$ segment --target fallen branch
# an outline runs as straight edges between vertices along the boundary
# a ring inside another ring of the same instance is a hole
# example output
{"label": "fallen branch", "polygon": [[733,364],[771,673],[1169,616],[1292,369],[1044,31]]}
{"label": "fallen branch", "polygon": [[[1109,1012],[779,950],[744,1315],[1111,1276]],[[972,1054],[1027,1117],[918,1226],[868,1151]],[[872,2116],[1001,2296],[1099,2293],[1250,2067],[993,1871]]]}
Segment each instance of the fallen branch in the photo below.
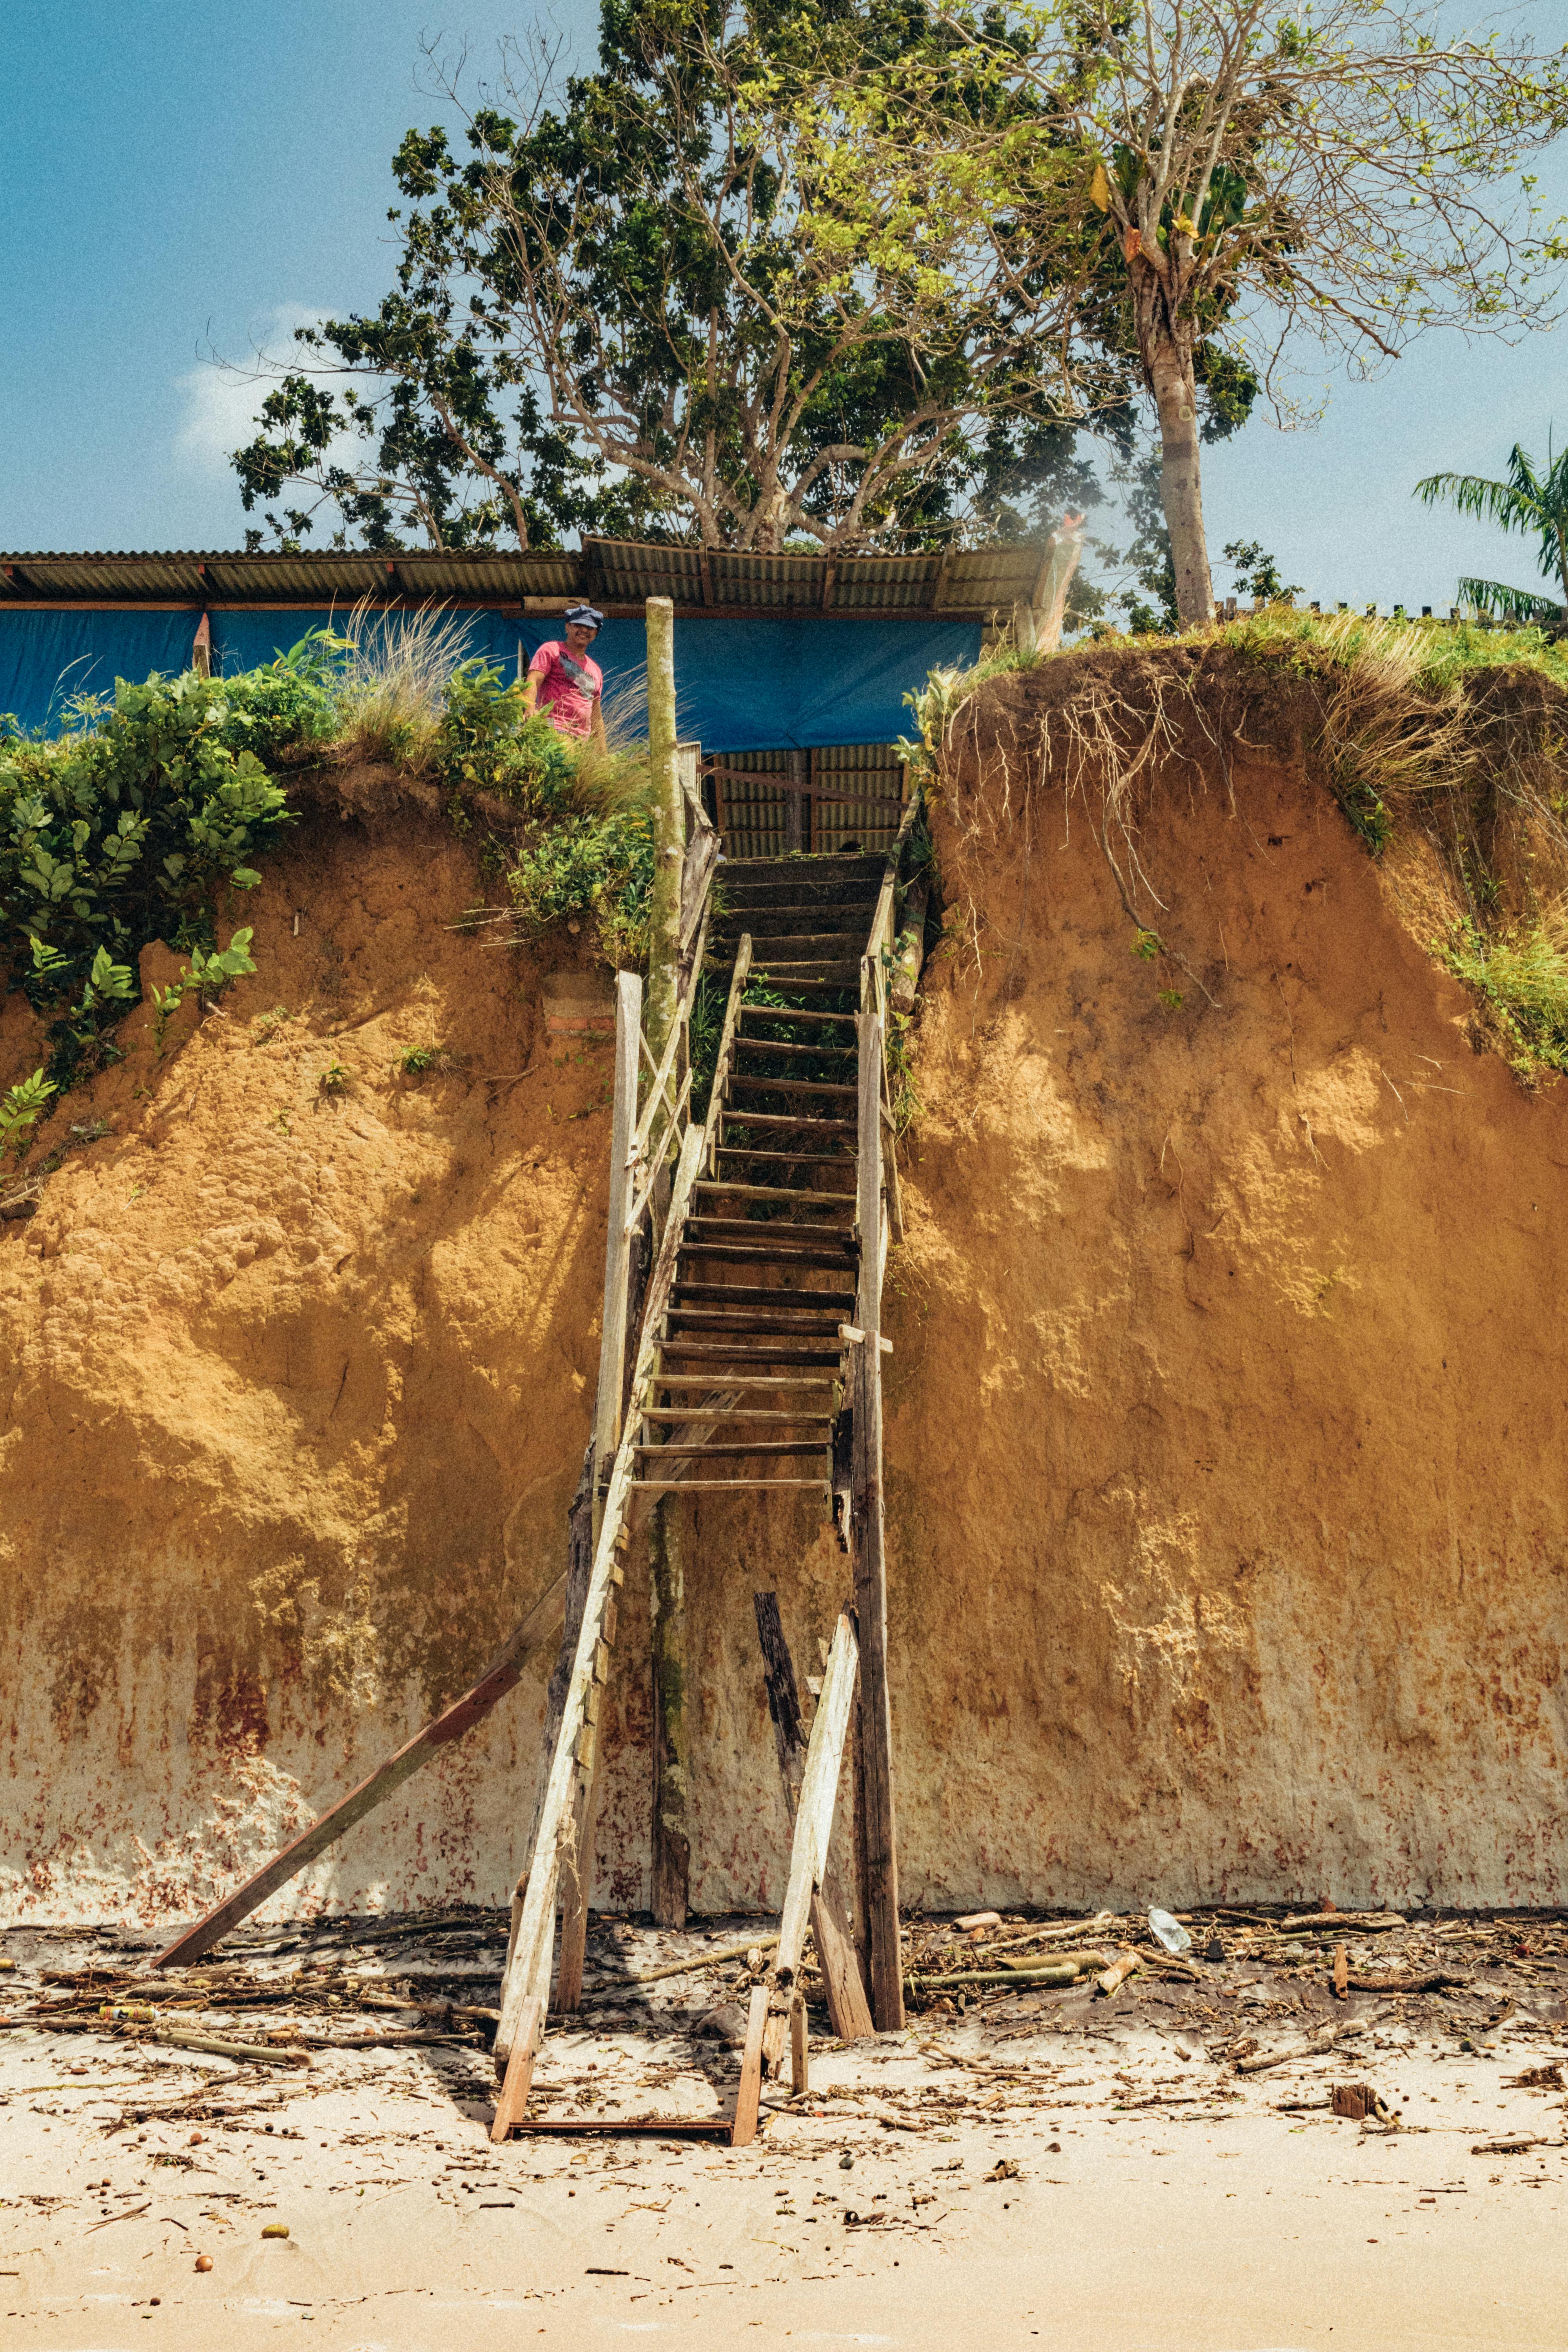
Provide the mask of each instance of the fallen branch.
{"label": "fallen branch", "polygon": [[1308,2041],[1274,2053],[1247,2056],[1237,2061],[1237,2072],[1244,2074],[1258,2073],[1301,2059],[1321,2055],[1339,2042],[1361,2033],[1365,2028],[1358,2020],[1340,2026],[1329,2025],[1321,2029]]}
{"label": "fallen branch", "polygon": [[747,1957],[752,1951],[766,1952],[776,1947],[780,1939],[777,1934],[752,1937],[714,1952],[700,1955],[679,1962],[668,1964],[656,1969],[584,1992],[583,2002],[616,1998],[647,1985],[684,1974],[696,1973]]}

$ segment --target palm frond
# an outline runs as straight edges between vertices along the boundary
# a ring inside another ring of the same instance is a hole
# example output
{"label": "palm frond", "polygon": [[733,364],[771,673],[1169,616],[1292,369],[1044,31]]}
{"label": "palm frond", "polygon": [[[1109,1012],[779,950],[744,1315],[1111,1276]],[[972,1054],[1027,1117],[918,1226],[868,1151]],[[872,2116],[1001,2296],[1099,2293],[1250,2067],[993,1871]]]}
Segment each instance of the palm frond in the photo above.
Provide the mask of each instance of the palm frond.
{"label": "palm frond", "polygon": [[[1522,488],[1519,480],[1505,481],[1453,473],[1430,476],[1416,485],[1415,494],[1426,505],[1451,502],[1460,512],[1495,522],[1504,529],[1530,532],[1541,531],[1548,520],[1539,496]],[[1516,448],[1514,457],[1523,455]]]}
{"label": "palm frond", "polygon": [[1536,592],[1519,589],[1497,582],[1462,576],[1458,584],[1460,600],[1479,611],[1522,626],[1546,625],[1563,618],[1563,607]]}

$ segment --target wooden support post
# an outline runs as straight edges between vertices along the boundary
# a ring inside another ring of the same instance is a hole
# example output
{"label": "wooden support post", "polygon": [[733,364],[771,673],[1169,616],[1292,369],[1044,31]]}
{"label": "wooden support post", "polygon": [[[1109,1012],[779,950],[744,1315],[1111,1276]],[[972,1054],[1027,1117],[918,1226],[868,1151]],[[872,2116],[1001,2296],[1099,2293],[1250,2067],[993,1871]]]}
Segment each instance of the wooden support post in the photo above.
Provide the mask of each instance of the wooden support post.
{"label": "wooden support post", "polygon": [[807,1927],[826,1874],[847,1731],[854,1706],[858,1654],[856,1636],[847,1616],[839,1616],[810,1737],[795,1825],[789,1873],[770,1983],[782,2024],[785,2021],[798,1990],[798,1977]]}
{"label": "wooden support post", "polygon": [[654,790],[654,869],[650,898],[647,1038],[656,1062],[659,1061],[678,1014],[680,948],[681,886],[685,840],[684,811],[677,743],[672,602],[658,597],[646,600],[650,761]]}
{"label": "wooden support post", "polygon": [[686,1924],[689,1891],[688,1765],[685,1699],[686,1654],[681,1506],[677,1496],[659,1496],[650,1516],[648,1537],[653,1766],[650,1904],[656,1926],[680,1930]]}
{"label": "wooden support post", "polygon": [[[643,985],[637,973],[618,974],[609,1191],[600,1362],[595,1404],[593,1533],[596,1540],[603,1510],[602,1482],[607,1479],[620,1442],[624,1400],[632,1237],[626,1230],[635,1179],[629,1161],[631,1139],[637,1126],[637,1095]],[[565,2013],[575,2010],[580,2000],[592,1873],[597,1772],[591,1768],[579,1778],[571,1839],[563,1853],[563,1888],[564,1898],[556,2009]]]}
{"label": "wooden support post", "polygon": [[788,754],[788,771],[792,788],[785,796],[785,846],[788,853],[800,852],[813,845],[808,838],[809,816],[809,761],[806,752],[792,749]]}
{"label": "wooden support post", "polygon": [[524,2117],[542,2028],[542,2004],[531,1997],[523,2005],[517,2033],[500,2090],[490,2134],[492,2143],[505,2143],[511,2130]]}
{"label": "wooden support post", "polygon": [[806,2009],[804,1996],[797,1991],[793,2000],[790,2011],[791,2075],[792,2092],[798,2095],[809,2089],[808,2032]]}
{"label": "wooden support post", "polygon": [[174,1940],[153,1963],[159,1968],[188,1965],[209,1951],[223,1937],[383,1802],[435,1756],[478,1724],[520,1682],[531,1660],[554,1637],[563,1617],[568,1579],[563,1575],[553,1580],[478,1682],[256,1874]]}
{"label": "wooden support post", "polygon": [[[605,1494],[583,1622],[560,1729],[550,1765],[529,1863],[521,1913],[504,1981],[495,2049],[502,2062],[510,2055],[525,1998],[532,1994],[547,2000],[552,1971],[559,1844],[573,1805],[605,1607],[620,1580],[617,1544],[631,1503],[636,1452],[628,1433],[623,1436]],[[684,1139],[658,1256],[648,1286],[633,1392],[640,1397],[652,1372],[658,1330],[672,1290],[682,1231],[703,1148],[703,1135],[691,1128]]]}
{"label": "wooden support post", "polygon": [[602,1717],[619,1610],[614,1591],[605,1604],[601,1639],[596,1651],[587,1706],[587,1728],[575,1790],[571,1826],[562,1838],[563,1920],[554,2006],[556,2013],[574,2013],[581,2003],[603,1736]]}
{"label": "wooden support post", "polygon": [[766,1983],[754,1985],[750,1999],[748,2022],[731,2144],[735,2148],[750,2145],[756,2136],[762,2076],[763,2032],[768,2014],[769,1994]]}
{"label": "wooden support post", "polygon": [[886,1592],[882,1498],[881,1309],[883,1218],[881,1161],[882,1024],[876,1012],[863,1012],[858,1022],[858,1215],[860,1250],[857,1322],[865,1338],[855,1349],[852,1543],[860,1656],[860,1687],[857,1720],[857,1790],[862,1808],[858,1824],[858,1914],[866,1944],[873,2016],[880,2031],[896,2030],[904,2023],[887,1645]]}
{"label": "wooden support post", "polygon": [[638,974],[618,974],[609,1189],[600,1360],[595,1406],[595,1442],[599,1473],[596,1486],[607,1479],[620,1442],[626,1346],[628,1297],[632,1237],[626,1231],[635,1176],[628,1164],[632,1137],[637,1130],[639,1047],[642,1015],[642,982]]}
{"label": "wooden support post", "polygon": [[[821,1885],[812,1905],[812,1926],[833,2029],[839,2040],[848,2041],[871,2035],[875,2029],[851,1930],[848,1903],[838,1869],[830,1855],[825,1860]],[[754,1606],[784,1800],[793,1838],[807,1750],[793,1662],[784,1635],[774,1592],[754,1593]]]}

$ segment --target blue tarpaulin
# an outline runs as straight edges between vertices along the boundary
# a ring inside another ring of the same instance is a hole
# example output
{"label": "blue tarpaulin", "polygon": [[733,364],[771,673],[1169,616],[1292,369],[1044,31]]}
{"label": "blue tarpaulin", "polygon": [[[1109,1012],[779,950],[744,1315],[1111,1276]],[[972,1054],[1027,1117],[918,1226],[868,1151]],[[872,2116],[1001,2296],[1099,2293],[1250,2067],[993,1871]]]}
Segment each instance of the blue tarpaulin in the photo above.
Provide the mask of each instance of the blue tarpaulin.
{"label": "blue tarpaulin", "polygon": [[[818,618],[677,620],[675,626],[678,719],[683,738],[728,751],[887,742],[910,730],[903,698],[937,666],[968,666],[979,656],[980,625],[926,619],[888,622],[825,616]],[[135,679],[187,667],[199,613],[74,608],[25,612],[0,608],[0,711],[13,712],[25,727],[58,727],[65,700],[78,691],[110,692],[117,675]],[[213,667],[230,672],[266,663],[316,627],[345,625],[342,612],[241,610],[211,613]],[[628,734],[646,728],[646,636],[641,620],[611,619],[593,649],[605,675],[605,701]],[[514,676],[543,641],[561,636],[560,622],[477,609],[463,613],[468,649]]]}

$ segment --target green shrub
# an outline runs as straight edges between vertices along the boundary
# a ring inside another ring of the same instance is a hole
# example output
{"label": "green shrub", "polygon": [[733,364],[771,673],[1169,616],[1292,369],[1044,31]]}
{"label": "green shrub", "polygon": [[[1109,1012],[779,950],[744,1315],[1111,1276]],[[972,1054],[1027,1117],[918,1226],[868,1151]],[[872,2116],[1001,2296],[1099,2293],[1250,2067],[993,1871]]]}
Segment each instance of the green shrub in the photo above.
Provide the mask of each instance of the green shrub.
{"label": "green shrub", "polygon": [[41,1066],[29,1076],[10,1088],[0,1100],[0,1163],[13,1150],[19,1160],[24,1155],[32,1129],[58,1089]]}
{"label": "green shrub", "polygon": [[460,664],[448,679],[434,756],[446,782],[459,796],[465,786],[494,793],[531,814],[545,817],[564,814],[574,805],[574,792],[577,765],[573,747],[547,718],[528,712],[520,685],[503,683],[500,669],[476,659]]}
{"label": "green shrub", "polygon": [[555,922],[574,916],[595,920],[602,951],[613,964],[637,961],[646,950],[653,868],[653,825],[647,810],[633,808],[606,817],[589,815],[566,816],[542,828],[522,850],[507,877],[513,904],[526,932],[537,933]]}
{"label": "green shrub", "polygon": [[259,879],[250,861],[270,845],[288,819],[284,793],[264,767],[256,742],[275,753],[292,730],[329,724],[331,704],[323,683],[288,660],[228,682],[195,674],[117,684],[112,704],[79,703],[70,730],[49,742],[12,733],[0,739],[0,979],[21,989],[39,1013],[53,1013],[51,1076],[68,1080],[131,998],[135,958],[154,939],[195,954],[213,947],[211,897],[217,883],[247,890]]}

